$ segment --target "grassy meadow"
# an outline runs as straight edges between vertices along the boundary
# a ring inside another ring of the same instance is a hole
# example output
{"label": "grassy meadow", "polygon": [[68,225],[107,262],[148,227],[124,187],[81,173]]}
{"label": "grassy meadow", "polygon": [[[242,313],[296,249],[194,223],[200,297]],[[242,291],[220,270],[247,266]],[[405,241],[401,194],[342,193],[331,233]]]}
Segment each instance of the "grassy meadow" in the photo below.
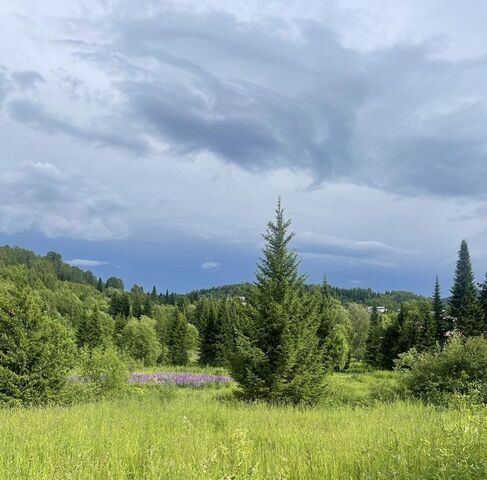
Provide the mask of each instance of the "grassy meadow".
{"label": "grassy meadow", "polygon": [[462,407],[462,401],[456,408],[440,409],[402,398],[391,372],[358,372],[331,376],[327,397],[322,406],[312,409],[249,404],[235,400],[232,393],[233,386],[211,387],[199,389],[162,386],[133,386],[130,394],[122,398],[64,407],[0,409],[0,478],[9,480],[208,479],[485,479],[487,475],[487,409]]}

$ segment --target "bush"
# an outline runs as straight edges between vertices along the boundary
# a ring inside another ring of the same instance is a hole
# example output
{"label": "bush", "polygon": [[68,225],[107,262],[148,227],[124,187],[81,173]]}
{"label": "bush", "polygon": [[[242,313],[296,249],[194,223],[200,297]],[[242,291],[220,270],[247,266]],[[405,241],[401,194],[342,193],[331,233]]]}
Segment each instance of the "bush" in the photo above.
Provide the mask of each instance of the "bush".
{"label": "bush", "polygon": [[119,393],[126,388],[129,372],[128,361],[112,346],[104,348],[98,347],[90,351],[86,349],[82,350],[81,357],[81,370],[82,380],[90,382],[94,387],[94,395],[103,397],[109,396]]}
{"label": "bush", "polygon": [[57,400],[74,363],[75,346],[73,337],[67,327],[58,320],[51,318],[47,313],[47,309],[37,293],[28,286],[25,273],[19,268],[15,283],[7,282],[0,284],[0,403],[14,404],[43,404]]}
{"label": "bush", "polygon": [[415,396],[434,403],[443,403],[448,402],[455,396],[460,395],[468,397],[472,400],[487,403],[487,339],[480,337],[461,338],[460,336],[454,336],[445,346],[442,350],[438,349],[429,352],[419,353],[414,350],[402,354],[396,364],[396,368],[404,369],[403,381],[406,388]]}

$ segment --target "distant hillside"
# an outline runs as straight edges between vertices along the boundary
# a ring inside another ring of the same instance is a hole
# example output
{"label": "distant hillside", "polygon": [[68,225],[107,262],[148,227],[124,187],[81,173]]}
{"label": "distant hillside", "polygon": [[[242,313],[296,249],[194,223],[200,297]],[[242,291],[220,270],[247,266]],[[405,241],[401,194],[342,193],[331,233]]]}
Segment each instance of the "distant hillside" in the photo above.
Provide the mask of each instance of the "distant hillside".
{"label": "distant hillside", "polygon": [[[40,256],[31,251],[18,247],[2,246],[0,250],[0,266],[24,265],[30,269],[41,270],[45,267],[56,275],[59,280],[88,285],[95,287],[100,286],[100,282],[93,273],[64,263],[61,255],[54,252],[49,252],[44,256]],[[387,291],[382,293],[376,292],[369,288],[343,288],[331,286],[332,294],[345,303],[355,302],[369,307],[375,303],[384,306],[389,309],[395,308],[401,303],[408,300],[423,298],[419,295],[406,291]],[[206,289],[194,290],[186,294],[169,293],[163,294],[158,294],[157,298],[160,303],[174,304],[182,302],[195,302],[201,297],[211,297],[219,299],[229,297],[246,296],[252,283],[243,283],[219,286]],[[104,286],[112,286],[124,290],[123,282],[119,279],[111,277]],[[306,285],[310,291],[318,285]]]}
{"label": "distant hillside", "polygon": [[0,267],[7,267],[21,265],[28,267],[30,269],[40,269],[44,266],[53,271],[59,280],[89,285],[96,286],[98,280],[96,276],[89,271],[85,271],[73,266],[64,263],[61,255],[54,252],[48,252],[44,257],[40,256],[29,250],[15,246],[13,247],[7,245],[0,247]]}
{"label": "distant hillside", "polygon": [[[330,286],[332,294],[343,302],[348,303],[354,302],[368,306],[372,306],[375,303],[386,307],[389,309],[397,307],[401,303],[408,300],[418,299],[423,297],[412,292],[404,291],[387,291],[382,293],[376,292],[369,288],[350,288],[350,289]],[[245,296],[251,284],[249,283],[243,283],[239,284],[225,285],[224,286],[195,290],[186,295],[192,302],[201,297],[209,296],[215,298],[220,298],[240,296]],[[317,285],[306,285],[309,290],[317,287]]]}

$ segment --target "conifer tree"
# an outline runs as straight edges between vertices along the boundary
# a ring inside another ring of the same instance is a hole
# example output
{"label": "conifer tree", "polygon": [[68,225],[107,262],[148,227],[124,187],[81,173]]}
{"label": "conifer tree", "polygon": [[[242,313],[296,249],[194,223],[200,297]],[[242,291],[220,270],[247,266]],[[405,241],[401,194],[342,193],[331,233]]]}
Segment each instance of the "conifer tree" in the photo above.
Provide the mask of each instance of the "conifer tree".
{"label": "conifer tree", "polygon": [[454,278],[454,283],[451,292],[451,296],[449,304],[451,316],[455,319],[455,327],[466,336],[479,334],[481,330],[480,311],[477,296],[477,289],[474,282],[474,278],[468,246],[465,240],[462,240]]}
{"label": "conifer tree", "polygon": [[184,314],[177,309],[175,309],[169,325],[168,340],[168,354],[170,362],[175,365],[187,365],[189,361],[188,342],[189,342],[188,335],[188,323]]}
{"label": "conifer tree", "polygon": [[97,283],[97,289],[99,292],[103,292],[104,288],[104,284],[100,276]]}
{"label": "conifer tree", "polygon": [[97,347],[106,347],[112,343],[112,341],[115,329],[115,322],[109,315],[101,311],[98,306],[95,306],[93,310],[84,316],[80,325],[79,326],[77,334],[78,345],[93,349]]}
{"label": "conifer tree", "polygon": [[377,366],[381,364],[381,360],[380,356],[381,350],[381,339],[382,331],[380,319],[380,316],[378,312],[377,305],[374,303],[370,317],[370,321],[369,334],[366,343],[366,352],[365,357],[368,364],[373,366]]}
{"label": "conifer tree", "polygon": [[247,398],[279,402],[302,403],[315,403],[323,392],[324,370],[317,334],[319,323],[315,298],[303,295],[304,278],[298,274],[298,263],[296,254],[289,250],[289,244],[295,234],[288,232],[291,221],[285,219],[280,200],[277,205],[275,222],[268,222],[267,232],[264,236],[266,244],[263,250],[263,256],[257,269],[255,286],[248,300],[248,317],[247,328],[238,335],[235,350],[231,364],[232,374],[240,386],[242,394]]}
{"label": "conifer tree", "polygon": [[480,285],[479,298],[480,317],[481,321],[481,333],[486,334],[487,332],[487,272],[486,274],[484,282]]}
{"label": "conifer tree", "polygon": [[139,296],[138,295],[134,295],[132,303],[132,308],[131,306],[133,316],[138,319],[142,316],[143,312],[143,308],[141,300]]}
{"label": "conifer tree", "polygon": [[436,325],[436,337],[440,344],[444,344],[446,337],[446,333],[449,329],[446,317],[445,318],[443,303],[441,299],[441,293],[438,274],[436,275],[434,292],[433,297],[433,313],[434,321]]}
{"label": "conifer tree", "polygon": [[27,269],[18,268],[13,272],[15,276],[14,281],[0,282],[0,404],[5,403],[13,405],[23,403],[28,405],[45,403],[55,400],[66,381],[67,377],[75,362],[76,356],[76,348],[70,330],[57,318],[50,316],[48,307],[37,292],[29,284]]}
{"label": "conifer tree", "polygon": [[128,294],[124,293],[116,293],[110,298],[109,312],[112,317],[116,317],[119,316],[127,319],[130,315],[130,302],[128,296]]}
{"label": "conifer tree", "polygon": [[153,286],[153,288],[151,292],[151,298],[153,302],[156,302],[157,298],[157,291],[155,286]]}

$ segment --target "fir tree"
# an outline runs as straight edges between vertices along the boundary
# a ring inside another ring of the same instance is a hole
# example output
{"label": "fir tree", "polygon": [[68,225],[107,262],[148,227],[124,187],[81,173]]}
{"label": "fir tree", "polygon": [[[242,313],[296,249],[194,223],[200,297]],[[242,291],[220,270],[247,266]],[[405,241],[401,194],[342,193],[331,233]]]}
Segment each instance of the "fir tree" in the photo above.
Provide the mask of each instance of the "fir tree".
{"label": "fir tree", "polygon": [[101,278],[101,276],[98,280],[97,285],[97,289],[99,292],[103,292],[104,288],[104,284]]}
{"label": "fir tree", "polygon": [[480,311],[477,296],[477,289],[474,280],[474,276],[467,244],[464,239],[461,243],[451,295],[449,304],[451,316],[455,318],[455,327],[466,336],[479,334],[482,329],[480,318]]}
{"label": "fir tree", "polygon": [[157,291],[155,286],[153,286],[153,288],[150,295],[151,295],[151,298],[153,302],[156,302],[157,300]]}
{"label": "fir tree", "polygon": [[248,300],[248,312],[249,318],[247,328],[239,334],[231,364],[232,374],[239,384],[243,395],[247,398],[289,403],[315,403],[323,392],[324,370],[317,334],[319,323],[316,301],[311,297],[305,297],[303,290],[304,278],[298,274],[298,262],[295,253],[289,251],[289,243],[295,234],[287,232],[291,222],[285,220],[280,200],[277,205],[275,222],[269,222],[264,238],[266,242],[261,260],[256,273],[256,284]]}

